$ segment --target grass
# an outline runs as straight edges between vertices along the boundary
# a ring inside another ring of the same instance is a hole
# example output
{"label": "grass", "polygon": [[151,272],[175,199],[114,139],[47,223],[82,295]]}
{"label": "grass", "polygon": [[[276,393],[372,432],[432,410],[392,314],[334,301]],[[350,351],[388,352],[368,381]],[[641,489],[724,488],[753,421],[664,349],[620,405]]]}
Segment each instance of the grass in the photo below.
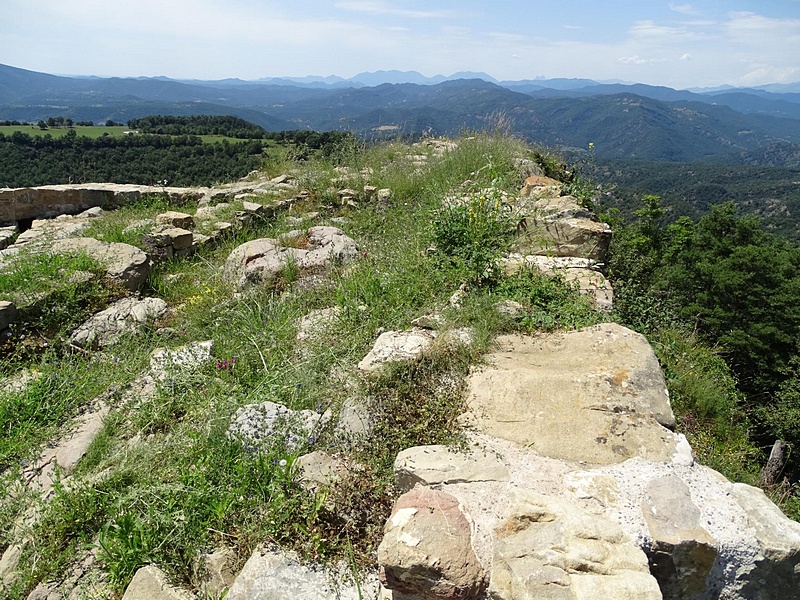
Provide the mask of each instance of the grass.
{"label": "grass", "polygon": [[[29,344],[36,338],[56,337],[70,330],[122,293],[115,285],[103,281],[105,267],[84,253],[60,254],[24,250],[3,263],[0,269],[0,299],[12,301],[17,307],[21,316],[10,328],[11,338],[0,341],[0,351],[5,352],[5,346],[11,346],[28,339]],[[41,343],[47,346],[46,339],[40,339]]]}
{"label": "grass", "polygon": [[0,271],[0,298],[15,301],[21,304],[26,304],[53,289],[58,281],[64,279],[68,281],[80,272],[86,272],[95,273],[102,272],[102,267],[85,253],[78,253],[74,255],[66,255],[41,252],[27,252],[23,251],[3,264]]}
{"label": "grass", "polygon": [[[34,368],[43,376],[24,393],[0,393],[0,467],[8,481],[93,398],[105,393],[112,408],[102,430],[66,486],[57,486],[53,500],[42,507],[21,565],[22,577],[10,597],[23,598],[37,582],[61,578],[93,548],[109,595],[120,594],[138,567],[153,562],[185,586],[197,585],[193,565],[198,554],[224,545],[233,549],[240,567],[259,544],[275,544],[298,551],[304,558],[370,566],[395,494],[392,465],[399,450],[422,444],[460,445],[464,439],[454,418],[463,411],[463,378],[500,331],[533,332],[577,328],[607,320],[573,289],[558,281],[524,270],[508,278],[491,267],[511,234],[492,202],[479,201],[484,189],[494,198],[518,189],[522,181],[513,165],[514,158],[531,155],[518,141],[502,136],[480,135],[462,139],[457,150],[439,156],[430,148],[391,143],[370,148],[348,147],[331,161],[313,158],[298,165],[289,154],[271,156],[269,175],[293,171],[310,198],[273,222],[256,221],[214,248],[203,249],[192,258],[159,262],[144,293],[164,298],[172,308],[155,332],[128,339],[99,355],[73,354],[57,335],[48,338],[48,351],[15,354],[2,362],[7,375]],[[222,263],[234,247],[250,238],[278,236],[298,227],[287,218],[313,211],[322,213],[315,223],[333,224],[331,217],[345,218],[344,230],[359,243],[360,257],[350,265],[334,264],[306,286],[296,270],[287,270],[280,279],[237,293],[222,276]],[[448,327],[473,326],[477,343],[470,349],[439,347],[417,362],[394,365],[366,381],[354,376],[355,366],[382,331],[408,328],[413,317],[440,310]],[[240,407],[266,400],[332,415],[333,419],[291,448],[281,435],[253,447],[233,441],[226,433],[233,413]],[[145,369],[152,348],[209,339],[214,341],[213,361],[186,373],[173,372],[149,398],[129,399],[124,387]],[[713,356],[663,340],[662,355],[677,404],[697,413],[699,391],[728,380],[685,379],[694,364],[708,378],[716,372]],[[349,475],[320,493],[309,493],[297,482],[296,457],[319,448],[347,458]],[[155,197],[96,219],[90,233],[109,241],[142,242],[136,234],[123,233],[129,222],[166,210],[165,200]],[[336,435],[335,420],[345,401],[358,401],[374,419],[374,437],[353,447]],[[8,485],[0,498],[0,550],[14,540],[9,525],[25,511],[24,497]],[[319,336],[300,346],[296,340],[298,319],[314,309],[336,307],[338,315]],[[365,183],[392,189],[390,198],[341,207],[335,190],[343,187],[362,188]],[[447,246],[450,242],[492,245],[479,269]],[[467,190],[477,200],[458,214],[442,213],[442,197]],[[494,307],[501,299],[518,301],[527,309],[523,318],[504,317]],[[448,297],[465,282],[469,284],[461,307],[447,307]],[[429,155],[425,166],[409,167],[409,153]],[[703,418],[732,409],[717,403]],[[714,436],[732,436],[732,430],[720,430]]]}
{"label": "grass", "polygon": [[125,126],[114,126],[110,127],[100,126],[84,126],[49,128],[45,130],[40,129],[36,124],[30,125],[8,126],[0,126],[0,132],[6,136],[10,136],[17,131],[33,136],[43,136],[48,134],[55,138],[66,136],[68,131],[74,130],[78,136],[89,137],[93,139],[99,138],[105,135],[113,137],[122,137],[129,128]]}
{"label": "grass", "polygon": [[[126,126],[112,126],[108,127],[100,125],[94,126],[53,127],[42,130],[35,124],[32,125],[6,126],[0,126],[0,133],[8,137],[12,135],[16,132],[20,132],[32,136],[41,137],[45,135],[49,135],[54,138],[58,138],[66,136],[69,131],[74,130],[78,136],[88,137],[94,139],[106,136],[115,137],[123,137],[130,134],[124,133],[131,130]],[[219,143],[225,140],[231,143],[236,143],[249,140],[219,135],[199,135],[203,142],[208,144]]]}
{"label": "grass", "polygon": [[671,405],[678,421],[678,430],[686,435],[700,462],[718,471],[732,480],[757,485],[762,454],[749,438],[750,423],[743,406],[744,400],[728,367],[717,350],[701,344],[697,338],[678,329],[663,329],[651,336],[654,349],[662,365],[670,394]]}

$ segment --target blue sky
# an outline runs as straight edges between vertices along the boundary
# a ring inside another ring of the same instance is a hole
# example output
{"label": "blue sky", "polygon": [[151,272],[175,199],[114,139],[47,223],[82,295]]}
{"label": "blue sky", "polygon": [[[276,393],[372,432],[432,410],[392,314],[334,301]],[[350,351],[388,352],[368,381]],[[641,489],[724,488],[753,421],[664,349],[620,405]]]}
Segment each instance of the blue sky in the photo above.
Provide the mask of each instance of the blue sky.
{"label": "blue sky", "polygon": [[338,75],[348,77],[367,70],[416,70],[427,76],[465,71],[483,71],[501,80],[571,77],[638,82],[679,88],[800,82],[800,0],[700,0],[693,2],[650,0],[521,0],[501,1],[453,0],[433,1],[411,0],[136,0],[4,0],[0,16],[0,63],[48,73],[108,76],[166,76],[178,78],[216,79],[230,77],[250,79],[273,76]]}

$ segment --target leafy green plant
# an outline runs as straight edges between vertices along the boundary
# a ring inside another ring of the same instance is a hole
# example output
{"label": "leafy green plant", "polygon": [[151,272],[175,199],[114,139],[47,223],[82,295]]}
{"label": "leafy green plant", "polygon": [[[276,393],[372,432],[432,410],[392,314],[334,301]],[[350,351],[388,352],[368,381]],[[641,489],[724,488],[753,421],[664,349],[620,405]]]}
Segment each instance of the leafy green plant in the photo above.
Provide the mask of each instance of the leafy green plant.
{"label": "leafy green plant", "polygon": [[702,344],[696,335],[686,333],[678,329],[663,329],[651,335],[653,346],[663,368],[672,407],[678,422],[678,430],[685,434],[702,463],[716,469],[731,479],[755,484],[757,480],[757,466],[762,457],[760,451],[749,439],[751,423],[744,408],[744,395],[739,391],[736,382],[719,349],[714,349]]}
{"label": "leafy green plant", "polygon": [[437,212],[433,222],[433,240],[438,250],[465,270],[467,282],[479,284],[495,280],[499,275],[498,261],[509,245],[515,228],[512,218],[512,208],[496,186],[483,190],[471,191],[462,199],[451,200]]}
{"label": "leafy green plant", "polygon": [[115,589],[122,590],[139,567],[145,565],[151,558],[151,546],[155,543],[149,536],[143,523],[136,515],[127,513],[119,516],[105,524],[99,533],[98,542],[99,551],[98,558],[105,564],[109,574],[110,582]]}
{"label": "leafy green plant", "polygon": [[520,320],[520,326],[530,331],[548,331],[556,329],[577,329],[606,321],[608,317],[597,311],[586,296],[581,296],[574,287],[566,284],[562,278],[545,275],[533,269],[524,269],[499,281],[492,293],[497,297],[513,300],[522,304],[525,308],[525,314]]}

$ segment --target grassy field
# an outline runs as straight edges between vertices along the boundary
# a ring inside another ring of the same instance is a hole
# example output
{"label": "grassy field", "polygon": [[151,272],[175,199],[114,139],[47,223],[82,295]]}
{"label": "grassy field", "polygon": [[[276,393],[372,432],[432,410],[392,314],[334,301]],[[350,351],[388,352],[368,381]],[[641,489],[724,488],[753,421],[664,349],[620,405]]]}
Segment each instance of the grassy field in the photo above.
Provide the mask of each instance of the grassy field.
{"label": "grassy field", "polygon": [[[78,136],[83,136],[95,139],[107,135],[114,137],[121,137],[125,135],[125,132],[131,130],[126,126],[115,126],[111,127],[101,126],[77,126],[70,128],[66,127],[48,128],[44,130],[35,125],[0,126],[0,134],[9,136],[18,131],[33,136],[41,136],[49,134],[54,138],[64,137],[69,130],[75,130]],[[217,143],[226,140],[232,143],[247,141],[241,139],[218,135],[200,135],[205,143]]]}
{"label": "grassy field", "polygon": [[[347,148],[336,161],[318,155],[296,162],[287,151],[270,158],[263,177],[292,173],[308,197],[274,219],[255,219],[215,247],[203,247],[195,257],[158,262],[143,293],[164,300],[171,309],[160,321],[100,352],[77,350],[66,341],[75,323],[83,318],[76,306],[99,306],[113,299],[103,287],[70,288],[39,303],[39,320],[15,327],[6,347],[0,347],[0,378],[35,374],[35,381],[23,389],[0,388],[0,552],[26,538],[16,581],[5,597],[23,600],[39,582],[60,582],[82,564],[86,579],[96,578],[106,598],[119,597],[140,565],[157,564],[177,583],[190,588],[197,585],[195,558],[210,549],[229,546],[239,567],[263,543],[296,550],[304,559],[375,569],[375,552],[395,496],[393,463],[399,451],[417,445],[465,443],[456,417],[464,411],[462,381],[499,333],[581,328],[615,317],[596,312],[576,290],[529,270],[505,277],[497,264],[516,232],[514,216],[501,209],[503,194],[516,194],[522,182],[516,159],[546,160],[516,140],[495,135],[462,138],[456,150],[438,156],[429,148],[392,144]],[[359,259],[348,265],[337,263],[303,281],[289,264],[277,277],[239,292],[224,276],[222,267],[233,249],[247,240],[271,237],[314,224],[339,224],[342,219],[359,246]],[[689,422],[679,410],[727,403],[736,393],[724,364],[676,333],[657,340],[680,425]],[[102,394],[110,408],[102,430],[66,485],[58,485],[46,504],[16,483],[43,446],[57,437]],[[441,310],[445,329],[473,327],[474,346],[439,346],[417,362],[401,363],[372,379],[355,378],[356,366],[381,332],[407,328],[413,318]],[[236,443],[226,432],[236,410],[268,399],[296,410],[330,411],[334,418],[291,446],[285,436],[272,436],[257,447]],[[702,461],[748,480],[749,447],[728,428],[695,425],[685,430]],[[174,371],[149,394],[134,395],[155,347],[179,347],[198,340],[213,340],[213,360],[189,372]],[[0,289],[36,295],[35,282],[54,278],[69,282],[75,272],[94,269],[79,255],[59,265],[23,254],[8,273],[0,273]],[[171,207],[157,197],[100,216],[86,234],[98,239],[146,245],[140,230],[129,226]],[[347,477],[316,493],[299,485],[295,459],[318,448],[342,455],[351,466]],[[354,399],[374,418],[373,436],[341,441],[336,416]],[[335,191],[343,185],[361,190],[366,183],[392,190],[390,199],[344,206]],[[296,338],[300,318],[321,308],[335,308],[338,316],[304,343]],[[494,305],[511,299],[525,307],[523,319],[499,313]],[[22,532],[13,526],[36,504],[38,521]],[[442,203],[454,189],[469,196],[464,203]],[[465,282],[462,303],[451,307],[447,299]],[[428,155],[425,167],[412,168],[409,156]],[[232,218],[240,206],[233,202],[219,218]]]}
{"label": "grassy field", "polygon": [[93,138],[99,138],[106,134],[116,137],[122,136],[129,129],[125,126],[106,127],[104,126],[78,126],[70,128],[65,127],[51,128],[44,130],[40,129],[36,124],[30,125],[6,126],[0,126],[0,133],[9,136],[18,131],[33,136],[42,136],[48,134],[55,138],[65,136],[70,129],[74,129],[78,135]]}

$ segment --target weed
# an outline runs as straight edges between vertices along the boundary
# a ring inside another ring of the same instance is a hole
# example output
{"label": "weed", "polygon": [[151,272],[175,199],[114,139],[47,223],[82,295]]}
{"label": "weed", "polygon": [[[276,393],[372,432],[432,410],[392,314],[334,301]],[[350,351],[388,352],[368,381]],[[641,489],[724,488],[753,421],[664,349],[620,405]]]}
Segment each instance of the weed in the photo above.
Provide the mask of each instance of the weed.
{"label": "weed", "polygon": [[144,525],[137,516],[130,514],[122,514],[102,527],[98,539],[99,552],[98,557],[107,567],[112,587],[122,590],[139,567],[146,564],[151,558],[151,546],[154,542],[148,535]]}
{"label": "weed", "polygon": [[454,261],[465,271],[468,283],[479,284],[496,280],[499,275],[498,261],[510,245],[515,228],[511,207],[497,186],[486,189],[468,191],[466,196],[451,200],[439,210],[433,222],[433,239],[438,251]]}
{"label": "weed", "polygon": [[550,331],[556,329],[577,329],[606,321],[608,317],[595,310],[588,298],[579,294],[575,288],[565,283],[561,278],[543,274],[533,269],[523,269],[500,281],[492,291],[498,299],[509,299],[521,303],[526,309],[520,320],[520,327],[529,331]]}

